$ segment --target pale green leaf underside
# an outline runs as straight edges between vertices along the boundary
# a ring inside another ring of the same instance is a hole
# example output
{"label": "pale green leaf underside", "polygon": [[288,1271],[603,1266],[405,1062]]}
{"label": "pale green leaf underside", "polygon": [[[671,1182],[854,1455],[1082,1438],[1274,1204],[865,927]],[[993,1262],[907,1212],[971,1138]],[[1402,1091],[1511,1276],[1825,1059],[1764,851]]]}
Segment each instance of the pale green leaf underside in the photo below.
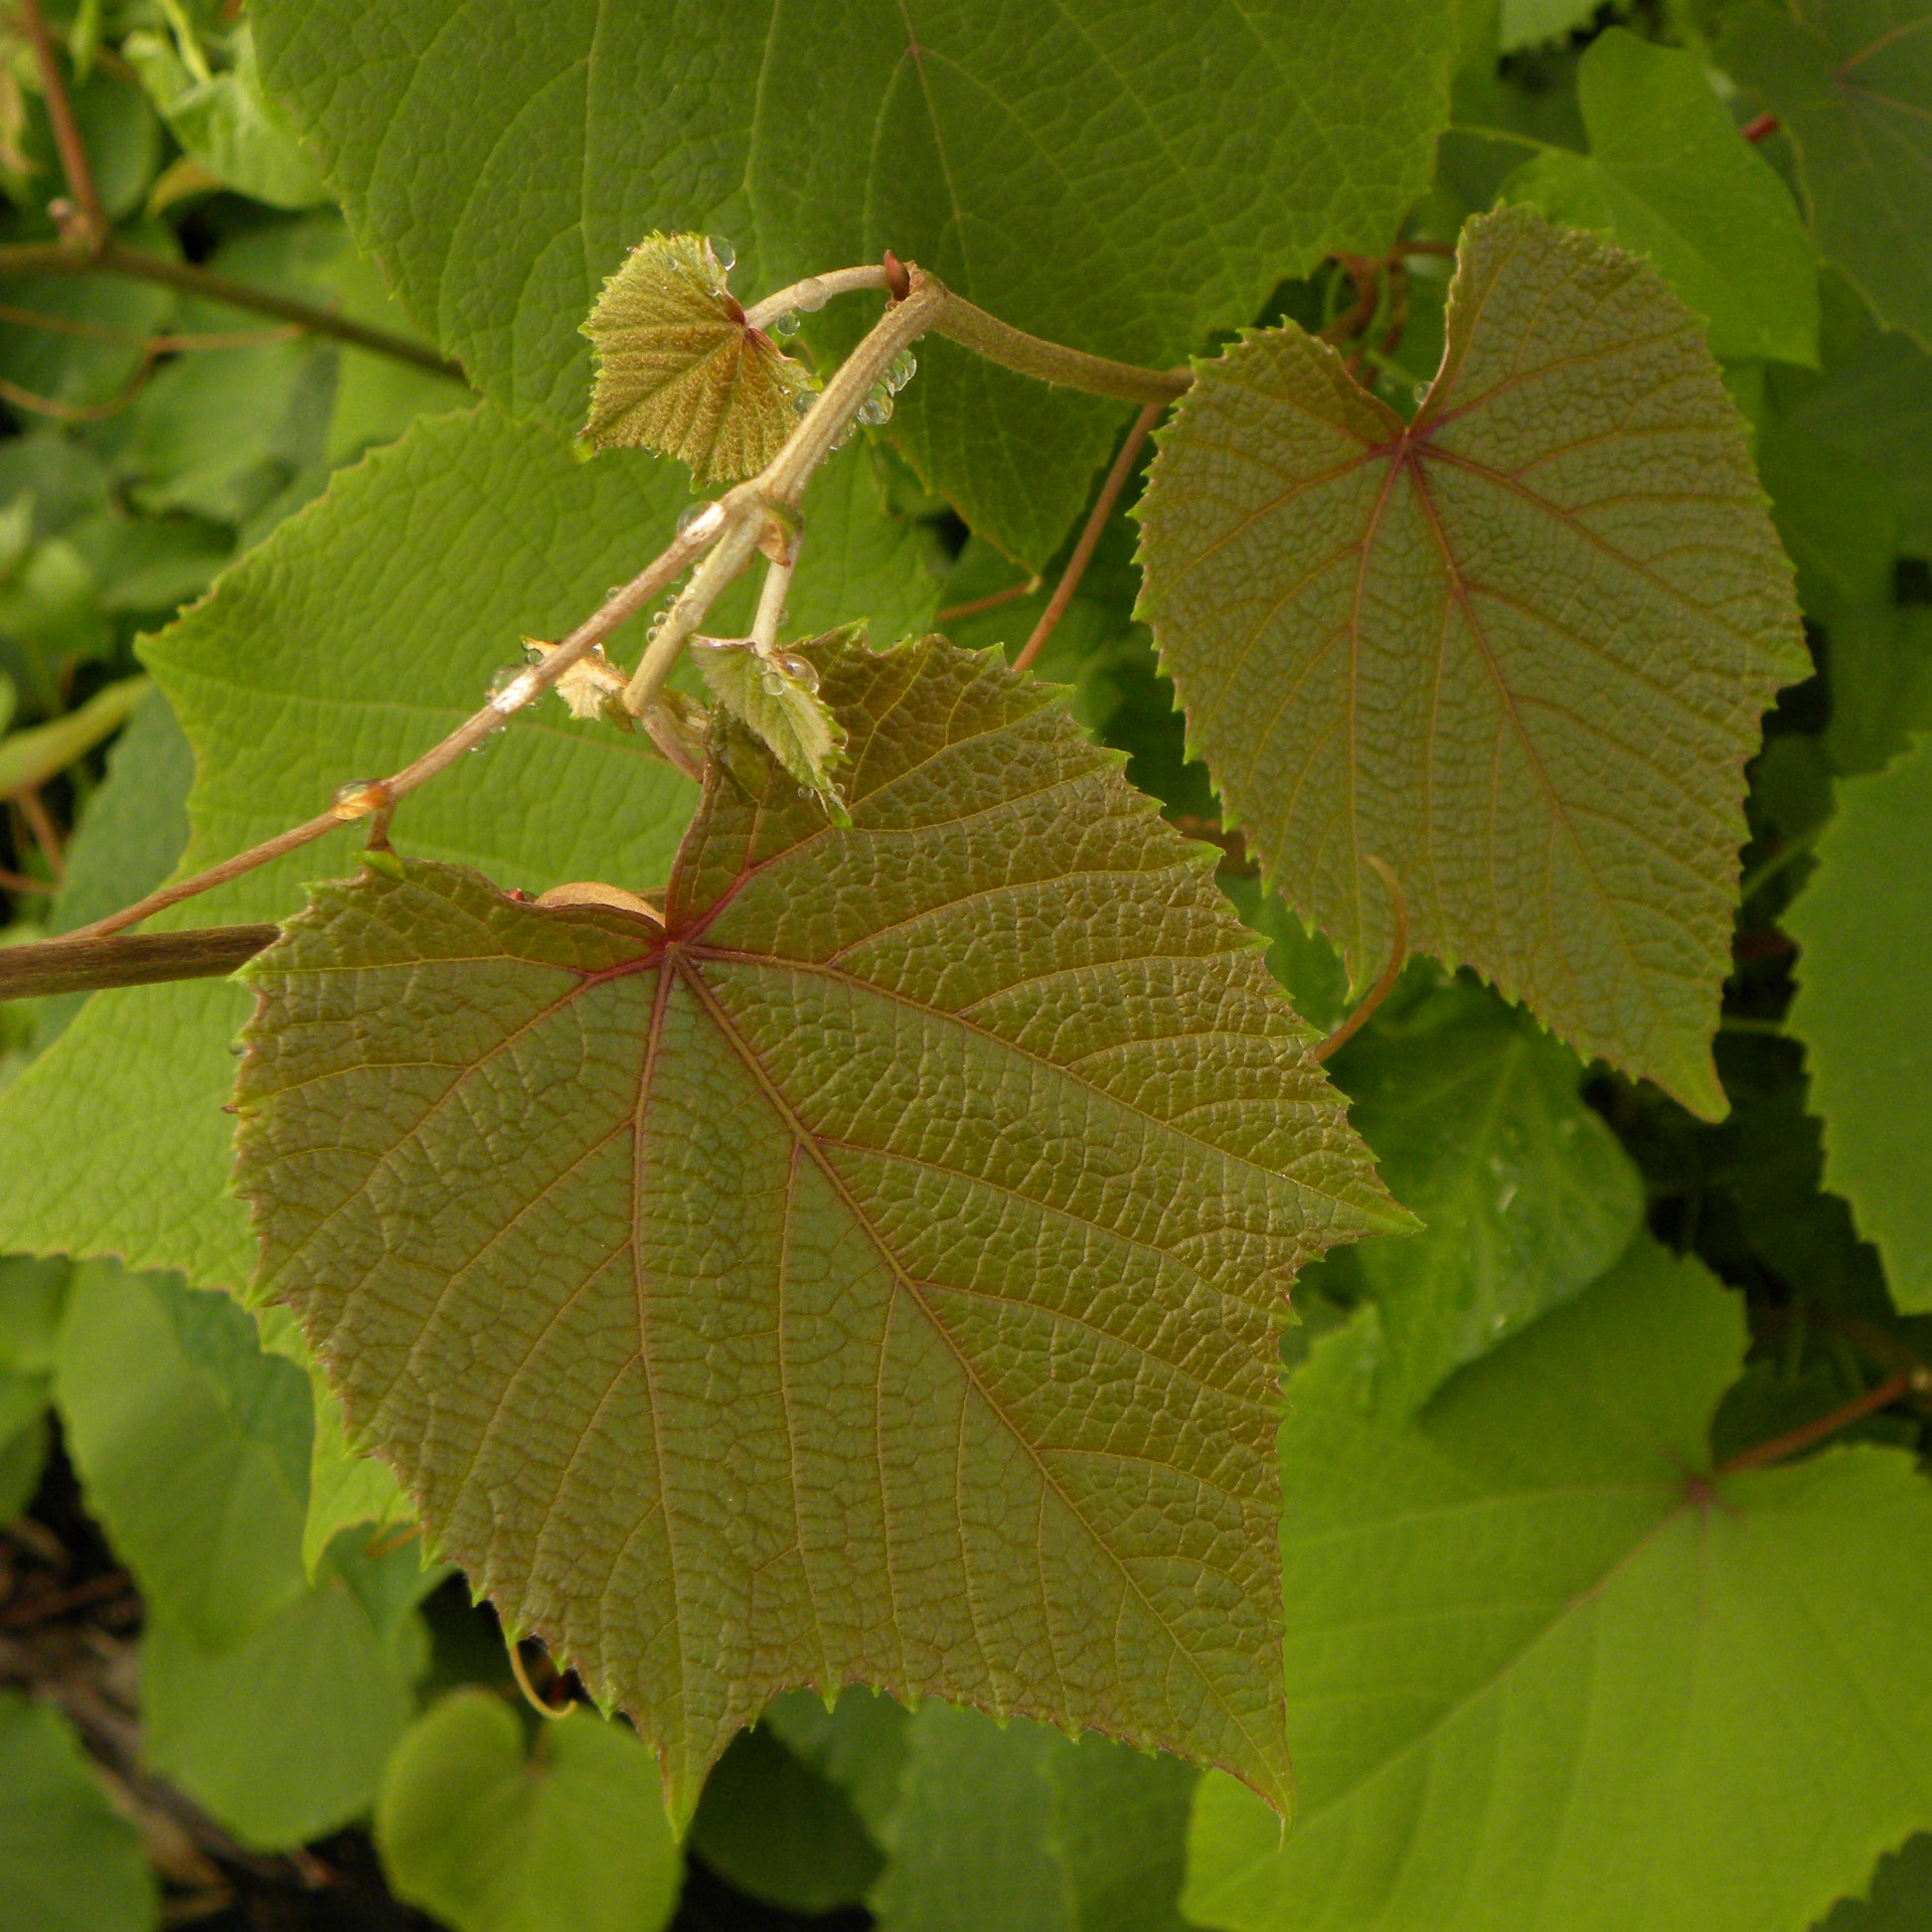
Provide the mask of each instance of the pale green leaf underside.
{"label": "pale green leaf underside", "polygon": [[435,1540],[518,1627],[535,1629],[656,1746],[678,1810],[733,1732],[784,1687],[858,1682],[1104,1731],[1229,1767],[1280,1803],[1286,1795],[1277,1706],[1274,1331],[1294,1268],[1338,1239],[1400,1224],[1253,947],[1191,847],[1164,828],[1046,689],[935,639],[879,656],[850,645],[818,648],[825,694],[852,737],[844,832],[747,738],[717,764],[667,892],[668,933],[616,911],[521,907],[471,872],[424,865],[328,888],[248,970],[261,998],[242,1075],[239,1183],[263,1233],[262,1291],[293,1306],[343,1394],[354,1431],[398,1467]]}
{"label": "pale green leaf underside", "polygon": [[[667,0],[261,0],[250,12],[267,76],[313,139],[364,246],[387,263],[406,304],[495,402],[570,430],[581,421],[589,371],[577,326],[626,247],[653,229],[722,232],[738,245],[738,286],[753,293],[893,249],[1015,325],[1100,354],[1170,366],[1213,329],[1245,323],[1281,277],[1307,271],[1331,248],[1379,252],[1426,182],[1446,106],[1453,11],[1417,0],[1302,0],[1288,8],[1206,0],[1184,9],[1125,8],[1106,0],[758,0],[722,14]],[[985,536],[1040,566],[1078,512],[1122,410],[1030,384],[936,345],[894,425],[914,461]]]}
{"label": "pale green leaf underside", "polygon": [[[193,839],[181,870],[192,872],[315,814],[341,783],[397,769],[476,710],[497,667],[521,663],[523,636],[559,637],[668,542],[687,487],[675,465],[626,451],[578,464],[555,437],[482,410],[417,422],[401,442],[333,478],[328,492],[226,575],[212,596],[144,648],[194,749]],[[101,994],[0,1099],[0,1247],[119,1254],[138,1266],[180,1268],[200,1286],[241,1287],[254,1265],[244,1209],[230,1196],[232,1042],[248,1010],[245,994],[223,982],[194,982]],[[532,893],[564,881],[602,877],[642,889],[662,884],[697,789],[650,754],[645,737],[573,723],[555,699],[526,711],[486,751],[466,758],[405,806],[396,826],[404,851],[479,865]],[[831,460],[804,500],[814,545],[789,599],[799,624],[821,628],[857,616],[915,626],[929,614],[936,588],[914,529],[885,516],[866,450],[854,447]],[[341,870],[359,833],[348,831],[162,915],[157,926],[278,918],[298,902],[302,881]],[[748,626],[750,588],[738,587],[717,613],[720,624]],[[173,757],[128,773],[130,785],[179,781]],[[626,661],[643,643],[636,623],[612,647]]]}
{"label": "pale green leaf underside", "polygon": [[1301,1808],[1284,1844],[1275,1818],[1228,1779],[1204,1779],[1192,1835],[1187,1914],[1200,1925],[1259,1932],[1791,1932],[1864,1880],[1876,1852],[1932,1819],[1932,1658],[1915,1638],[1932,1584],[1932,1496],[1907,1455],[1860,1445],[1790,1467],[1707,1478],[1706,1422],[1743,1344],[1741,1306],[1701,1269],[1642,1241],[1616,1271],[1451,1381],[1415,1426],[1394,1428],[1362,1410],[1363,1327],[1321,1344],[1294,1385],[1283,1441],[1285,1617],[1289,1724]]}
{"label": "pale green leaf underside", "polygon": [[1545,152],[1509,179],[1503,197],[1535,207],[1563,225],[1604,231],[1623,247],[1649,255],[1690,307],[1707,319],[1711,350],[1723,359],[1769,359],[1816,364],[1819,308],[1816,259],[1790,194],[1758,150],[1740,139],[1732,119],[1709,85],[1701,61],[1688,52],[1658,46],[1614,27],[1591,43],[1578,66],[1577,88],[1592,153]]}
{"label": "pale green leaf underside", "polygon": [[1841,789],[1839,811],[1818,845],[1818,870],[1785,921],[1801,947],[1790,1027],[1805,1044],[1813,1109],[1825,1121],[1825,1185],[1850,1201],[1860,1232],[1879,1248],[1894,1301],[1907,1314],[1932,1311],[1932,740],[1922,735],[1889,771],[1848,781]]}
{"label": "pale green leaf underside", "polygon": [[1742,425],[1691,316],[1650,265],[1583,234],[1559,235],[1528,210],[1476,218],[1462,241],[1443,369],[1412,426],[1349,380],[1334,350],[1293,328],[1252,336],[1206,365],[1162,440],[1143,505],[1144,609],[1188,715],[1191,741],[1291,905],[1341,943],[1358,977],[1378,966],[1392,929],[1388,894],[1361,858],[1378,854],[1403,882],[1415,947],[1474,967],[1579,1048],[1656,1081],[1700,1114],[1724,1111],[1708,1045],[1728,958],[1745,764],[1774,691],[1809,670],[1785,562],[1747,456]]}
{"label": "pale green leaf underside", "polygon": [[1797,0],[1788,8],[1752,0],[1726,15],[1721,58],[1737,80],[1760,90],[1792,145],[1821,250],[1849,272],[1881,320],[1932,349],[1932,227],[1924,214],[1932,188],[1932,6],[1925,0]]}

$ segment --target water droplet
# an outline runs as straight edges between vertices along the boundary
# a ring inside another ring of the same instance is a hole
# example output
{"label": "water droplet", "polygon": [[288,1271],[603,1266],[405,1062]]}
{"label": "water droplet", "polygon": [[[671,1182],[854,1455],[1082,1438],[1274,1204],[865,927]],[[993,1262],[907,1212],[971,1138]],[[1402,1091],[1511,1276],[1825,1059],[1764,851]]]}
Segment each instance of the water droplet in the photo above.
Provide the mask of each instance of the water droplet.
{"label": "water droplet", "polygon": [[884,381],[887,388],[894,394],[903,389],[916,373],[917,366],[916,359],[911,350],[902,348],[894,357],[885,373]]}
{"label": "water droplet", "polygon": [[605,587],[604,598],[605,602],[613,601],[620,596],[626,586],[618,584]]}
{"label": "water droplet", "polygon": [[229,1044],[228,1050],[231,1056],[240,1057],[243,1055],[246,1049],[244,1042],[238,1040]]}
{"label": "water droplet", "polygon": [[348,781],[333,792],[330,810],[332,816],[345,822],[372,815],[391,802],[387,784],[380,777]]}
{"label": "water droplet", "polygon": [[809,693],[816,694],[820,684],[819,673],[810,661],[794,653],[777,653],[770,661],[775,669]]}
{"label": "water droplet", "polygon": [[800,326],[800,315],[795,309],[788,309],[772,320],[767,326],[766,332],[778,341],[788,340],[795,336]]}
{"label": "water droplet", "polygon": [[792,396],[791,405],[796,414],[802,417],[810,412],[817,401],[816,393],[803,392]]}
{"label": "water droplet", "polygon": [[783,694],[787,688],[784,676],[776,669],[767,668],[761,674],[761,684],[766,695],[775,697]]}
{"label": "water droplet", "polygon": [[534,640],[525,640],[524,647],[526,662],[532,665],[540,665],[550,653],[547,646]]}
{"label": "water droplet", "polygon": [[809,799],[815,795],[809,786],[801,785],[797,788],[797,797],[802,800]]}
{"label": "water droplet", "polygon": [[727,273],[735,265],[736,255],[734,246],[726,238],[711,236],[706,238],[706,245],[720,269]]}
{"label": "water droplet", "polygon": [[830,293],[817,277],[803,279],[793,287],[792,296],[796,309],[805,312],[816,312],[824,307]]}
{"label": "water droplet", "polygon": [[703,541],[711,536],[723,525],[724,514],[722,505],[715,501],[699,501],[686,506],[677,520],[676,533],[680,540],[691,542]]}
{"label": "water droplet", "polygon": [[519,709],[537,695],[538,685],[533,671],[527,668],[503,667],[494,674],[489,684],[489,702],[492,709],[506,717]]}
{"label": "water droplet", "polygon": [[876,389],[856,412],[856,422],[868,426],[878,426],[884,424],[893,414],[893,405],[889,393]]}
{"label": "water droplet", "polygon": [[1428,395],[1431,385],[1425,381],[1415,384],[1412,393],[1412,402],[1418,405],[1424,402]]}

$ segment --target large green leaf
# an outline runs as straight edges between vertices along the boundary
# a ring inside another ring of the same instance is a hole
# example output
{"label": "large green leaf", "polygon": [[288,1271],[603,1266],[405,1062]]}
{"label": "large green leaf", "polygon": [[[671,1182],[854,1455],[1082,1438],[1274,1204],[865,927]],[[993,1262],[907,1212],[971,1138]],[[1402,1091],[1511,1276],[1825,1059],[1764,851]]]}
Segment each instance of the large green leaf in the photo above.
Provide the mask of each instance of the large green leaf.
{"label": "large green leaf", "polygon": [[1883,773],[1850,780],[1841,787],[1839,812],[1818,843],[1818,870],[1786,920],[1802,949],[1790,1026],[1806,1044],[1813,1109],[1825,1122],[1826,1184],[1851,1202],[1860,1232],[1879,1248],[1895,1304],[1905,1312],[1932,1312],[1932,982],[1925,969],[1932,943],[1932,737],[1920,736],[1909,754]]}
{"label": "large green leaf", "polygon": [[[1426,181],[1445,110],[1454,14],[1422,0],[1306,0],[1262,9],[1213,0],[1182,10],[1122,8],[1099,0],[826,0],[698,11],[682,0],[610,8],[598,1],[262,0],[250,10],[266,76],[313,137],[364,244],[391,266],[404,301],[495,401],[566,428],[583,421],[588,362],[576,329],[625,249],[653,230],[722,230],[743,250],[742,293],[897,250],[1013,324],[1090,351],[1157,366],[1173,363],[1214,328],[1244,324],[1281,277],[1307,271],[1331,248],[1379,253]],[[955,499],[974,528],[1037,566],[1046,562],[1104,460],[1121,408],[1045,391],[936,344],[900,403],[899,434],[928,480]]]}
{"label": "large green leaf", "polygon": [[1819,310],[1816,260],[1790,194],[1760,153],[1742,140],[1694,55],[1646,42],[1619,27],[1592,41],[1577,69],[1577,89],[1592,148],[1588,157],[1551,149],[1530,162],[1504,185],[1504,198],[1533,206],[1563,225],[1603,231],[1624,247],[1648,254],[1690,307],[1707,319],[1711,351],[1721,358],[1816,362]]}
{"label": "large green leaf", "polygon": [[11,1690],[0,1690],[0,1886],[9,1932],[148,1932],[160,1923],[160,1900],[133,1827],[117,1814],[90,1771],[70,1725],[56,1711]]}
{"label": "large green leaf", "polygon": [[1638,1173],[1602,1121],[1578,1096],[1579,1067],[1564,1047],[1487,992],[1460,985],[1434,993],[1368,1031],[1336,1068],[1351,1101],[1351,1121],[1369,1143],[1385,1183],[1424,1223],[1424,1232],[1409,1238],[1375,1237],[1354,1250],[1354,1260],[1378,1309],[1383,1349],[1373,1376],[1373,1398],[1410,1413],[1451,1373],[1601,1274],[1620,1256],[1640,1222],[1645,1199]]}
{"label": "large green leaf", "polygon": [[728,1737],[784,1687],[861,1682],[1097,1729],[1227,1766],[1282,1801],[1274,1621],[1274,1331],[1294,1268],[1340,1239],[1399,1225],[1288,1007],[1204,870],[1212,853],[1177,838],[1075,727],[1052,690],[935,639],[880,655],[835,639],[811,653],[853,747],[847,831],[731,725],[665,895],[669,932],[622,910],[524,907],[468,870],[423,864],[328,887],[246,971],[260,998],[242,1074],[239,1180],[264,1239],[258,1292],[293,1307],[345,1397],[352,1428],[399,1469],[434,1538],[517,1628],[536,1628],[599,1695],[633,1711],[681,1811]]}
{"label": "large green leaf", "polygon": [[911,1718],[902,1795],[892,1834],[892,1856],[871,1902],[885,1932],[1184,1932],[1178,1902],[1184,1867],[1187,1821],[1196,1772],[1173,1757],[1145,1755],[1091,1735],[1076,1744],[1049,1729],[1020,1719],[1000,1727],[980,1713],[929,1701]]}
{"label": "large green leaf", "polygon": [[141,1674],[144,1751],[152,1766],[245,1844],[271,1851],[296,1846],[341,1827],[369,1810],[391,1753],[413,1713],[413,1685],[428,1663],[427,1633],[413,1602],[425,1579],[412,1547],[370,1559],[353,1533],[339,1540],[323,1560],[312,1587],[239,1645],[212,1649],[163,1619],[151,1618],[142,1637]]}
{"label": "large green leaf", "polygon": [[[336,476],[328,493],[226,575],[218,592],[145,648],[199,762],[189,872],[314,814],[340,783],[400,766],[477,708],[494,668],[519,660],[522,635],[558,636],[667,542],[684,490],[671,465],[622,454],[578,465],[555,439],[484,412],[418,420],[404,441]],[[229,1197],[231,1043],[247,1009],[244,995],[222,982],[197,982],[100,995],[0,1102],[0,1243],[29,1249],[120,1254],[138,1265],[180,1268],[202,1285],[242,1285],[254,1264],[244,1211]],[[409,803],[397,822],[404,849],[477,864],[526,890],[598,875],[645,887],[662,882],[696,791],[650,755],[644,738],[571,723],[549,701]],[[804,628],[877,613],[883,623],[916,625],[929,613],[936,586],[917,530],[884,516],[866,451],[854,448],[827,465],[805,500],[810,542],[790,602]],[[348,834],[184,905],[159,925],[276,917],[296,900],[301,881],[340,866]],[[719,629],[748,624],[748,590],[720,608]]]}
{"label": "large green leaf", "polygon": [[376,1827],[386,1874],[396,1894],[432,1912],[455,1932],[657,1932],[676,1904],[681,1868],[651,1759],[629,1732],[581,1710],[539,1728],[528,1757],[519,1718],[496,1697],[472,1689],[449,1695],[416,1721],[399,1745],[384,1779]]}
{"label": "large green leaf", "polygon": [[311,1426],[308,1387],[291,1364],[259,1351],[252,1321],[229,1297],[186,1289],[172,1279],[125,1274],[101,1261],[76,1269],[60,1339],[56,1385],[68,1443],[85,1487],[88,1506],[137,1579],[150,1608],[213,1649],[235,1644],[301,1597],[306,1581],[300,1555]]}
{"label": "large green leaf", "polygon": [[1820,249],[1850,273],[1881,319],[1932,349],[1932,230],[1923,213],[1932,184],[1932,5],[1926,0],[1792,0],[1784,7],[1748,0],[1727,14],[1720,58],[1739,80],[1760,90],[1792,144]]}
{"label": "large green leaf", "polygon": [[1334,350],[1288,324],[1206,362],[1162,441],[1141,506],[1146,612],[1189,719],[1190,738],[1292,906],[1339,941],[1358,977],[1373,972],[1390,940],[1391,900],[1363,856],[1379,854],[1403,882],[1416,946],[1475,967],[1581,1050],[1653,1078],[1697,1113],[1724,1110],[1708,1046],[1728,962],[1745,766],[1773,692],[1809,670],[1784,562],[1746,453],[1742,425],[1690,313],[1649,265],[1583,234],[1560,235],[1525,209],[1472,220],[1462,240],[1443,366],[1412,425],[1351,382]]}
{"label": "large green leaf", "polygon": [[1283,1843],[1277,1819],[1226,1778],[1204,1779],[1193,1832],[1186,1911],[1198,1924],[1249,1932],[1788,1932],[1863,1881],[1877,1852],[1932,1819],[1932,1657],[1917,1636],[1932,1579],[1932,1493],[1907,1454],[1866,1446],[1839,1448],[1792,1467],[1713,1474],[1704,1433],[1744,1341],[1741,1307],[1700,1268],[1642,1241],[1616,1271],[1458,1376],[1408,1428],[1367,1414],[1357,1396],[1368,1335],[1359,1324],[1322,1343],[1295,1383],[1283,1440],[1287,1678],[1300,1811]]}

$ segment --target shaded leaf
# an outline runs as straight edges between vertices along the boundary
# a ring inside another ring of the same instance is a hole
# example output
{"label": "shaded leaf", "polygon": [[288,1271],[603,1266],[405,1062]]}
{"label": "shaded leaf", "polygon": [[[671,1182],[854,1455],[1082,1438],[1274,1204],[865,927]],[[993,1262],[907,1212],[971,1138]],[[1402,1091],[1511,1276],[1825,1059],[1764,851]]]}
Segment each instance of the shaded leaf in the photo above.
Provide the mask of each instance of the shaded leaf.
{"label": "shaded leaf", "polygon": [[1575,1057],[1489,993],[1458,986],[1426,996],[1396,1019],[1384,1018],[1351,1046],[1336,1075],[1351,1098],[1351,1122],[1369,1144],[1385,1184],[1425,1224],[1419,1235],[1365,1241],[1352,1254],[1379,1315],[1383,1353],[1372,1377],[1375,1398],[1410,1413],[1450,1374],[1603,1273],[1627,1246],[1642,1217],[1645,1194],[1635,1169],[1601,1119],[1581,1102]]}
{"label": "shaded leaf", "polygon": [[1932,1312],[1932,983],[1925,972],[1932,939],[1932,738],[1921,734],[1911,751],[1886,771],[1841,785],[1838,814],[1817,843],[1817,872],[1784,920],[1802,946],[1790,1030],[1805,1042],[1813,1110],[1824,1119],[1825,1184],[1850,1202],[1860,1232],[1878,1247],[1895,1304],[1906,1313]]}
{"label": "shaded leaf", "polygon": [[759,1722],[771,1729],[797,1758],[845,1792],[875,1843],[887,1843],[907,1751],[905,1737],[910,1714],[892,1698],[856,1686],[842,1690],[830,1710],[817,1694],[805,1689],[784,1693],[768,1705]]}
{"label": "shaded leaf", "polygon": [[[750,642],[702,641],[694,646],[693,657],[708,686],[729,714],[740,722],[792,777],[815,794],[836,825],[850,823],[835,775],[846,762],[846,732],[819,695],[814,642],[804,642],[767,657]],[[849,634],[837,641],[854,646],[862,640]]]}
{"label": "shaded leaf", "polygon": [[90,1770],[71,1725],[54,1710],[9,1689],[0,1692],[0,1898],[5,1898],[9,1932],[148,1932],[160,1923],[160,1899],[133,1828],[115,1812]]}
{"label": "shaded leaf", "polygon": [[1932,231],[1922,215],[1932,183],[1932,7],[1927,0],[1794,0],[1782,9],[1762,0],[1747,0],[1726,11],[1720,57],[1736,80],[1760,90],[1791,142],[1820,249],[1849,272],[1885,326],[1909,332],[1922,347],[1932,348]]}
{"label": "shaded leaf", "polygon": [[1359,980],[1376,968],[1390,940],[1390,899],[1361,856],[1378,853],[1404,884],[1415,947],[1475,967],[1579,1049],[1656,1081],[1697,1113],[1723,1112],[1708,1044],[1728,963],[1745,766],[1773,692],[1808,671],[1785,563],[1745,452],[1742,426],[1690,315],[1649,265],[1583,234],[1558,235],[1528,210],[1502,210],[1464,230],[1442,370],[1412,425],[1354,385],[1333,349],[1291,326],[1248,338],[1200,370],[1161,444],[1143,501],[1144,608],[1188,716],[1190,737],[1290,905],[1337,940]]}
{"label": "shaded leaf", "polygon": [[1745,1342],[1741,1306],[1700,1267],[1642,1241],[1612,1273],[1457,1376],[1408,1428],[1369,1416],[1359,1401],[1367,1334],[1360,1323],[1322,1342],[1294,1383],[1283,1443],[1287,1681],[1300,1809],[1290,1831],[1229,1779],[1204,1778],[1191,1838],[1187,1915],[1232,1932],[1679,1932],[1690,1926],[1784,1932],[1863,1880],[1876,1853],[1932,1818],[1932,1658],[1916,1637],[1932,1575],[1932,1495],[1907,1454],[1865,1446],[1832,1449],[1794,1467],[1711,1473],[1705,1427]]}
{"label": "shaded leaf", "polygon": [[[389,267],[404,303],[500,405],[569,431],[582,420],[589,360],[575,327],[626,246],[651,230],[723,232],[738,244],[740,287],[758,291],[895,250],[1015,325],[1101,355],[1171,366],[1214,329],[1246,323],[1281,277],[1308,271],[1332,248],[1379,252],[1428,181],[1455,35],[1452,9],[1415,0],[1359,0],[1255,9],[1230,0],[1152,11],[1091,0],[816,0],[733,26],[666,0],[611,9],[592,0],[559,0],[537,12],[513,0],[262,0],[249,8],[266,78],[312,137],[363,244]],[[923,476],[957,503],[976,530],[1036,567],[1046,564],[1080,508],[1125,414],[1123,406],[1046,389],[932,342],[893,425]],[[876,297],[828,310],[824,342],[843,342]],[[396,165],[399,151],[437,156],[434,169]]]}
{"label": "shaded leaf", "polygon": [[1761,154],[1743,139],[1707,80],[1701,60],[1687,51],[1660,47],[1615,26],[1590,43],[1577,68],[1577,89],[1592,148],[1588,157],[1549,150],[1520,169],[1503,187],[1504,199],[1532,206],[1563,226],[1600,230],[1625,248],[1648,255],[1689,306],[1707,320],[1710,347],[1719,358],[1817,362],[1819,310],[1816,261],[1790,193]]}
{"label": "shaded leaf", "polygon": [[1932,1836],[1921,1833],[1906,1841],[1896,1853],[1880,1857],[1867,1889],[1838,1903],[1820,1925],[1817,1932],[1918,1932],[1932,1916]]}
{"label": "shaded leaf", "polygon": [[665,896],[667,928],[605,907],[525,907],[466,870],[420,864],[326,888],[249,969],[260,1000],[242,1073],[239,1179],[264,1239],[258,1292],[294,1308],[345,1398],[353,1431],[400,1469],[438,1547],[604,1699],[624,1703],[661,1756],[674,1810],[688,1810],[707,1764],[777,1690],[857,1681],[1100,1729],[1228,1765],[1279,1802],[1286,1782],[1274,1712],[1274,1330],[1293,1269],[1340,1239],[1400,1225],[1305,1047],[1309,1040],[1202,868],[1208,854],[1168,832],[1043,687],[935,639],[878,656],[854,645],[820,653],[826,696],[854,741],[845,832],[747,739],[717,763]]}
{"label": "shaded leaf", "polygon": [[398,1747],[384,1779],[375,1828],[389,1885],[401,1899],[424,1907],[455,1932],[654,1932],[669,1919],[677,1899],[682,1868],[651,1760],[628,1731],[580,1709],[538,1730],[528,1759],[520,1720],[500,1699],[472,1689],[450,1694],[414,1722]]}
{"label": "shaded leaf", "polygon": [[585,435],[598,446],[645,446],[686,462],[698,486],[748,479],[771,462],[798,421],[797,403],[817,389],[812,374],[747,323],[706,237],[655,234],[631,248],[621,265],[607,278],[582,331],[595,348],[597,367]]}

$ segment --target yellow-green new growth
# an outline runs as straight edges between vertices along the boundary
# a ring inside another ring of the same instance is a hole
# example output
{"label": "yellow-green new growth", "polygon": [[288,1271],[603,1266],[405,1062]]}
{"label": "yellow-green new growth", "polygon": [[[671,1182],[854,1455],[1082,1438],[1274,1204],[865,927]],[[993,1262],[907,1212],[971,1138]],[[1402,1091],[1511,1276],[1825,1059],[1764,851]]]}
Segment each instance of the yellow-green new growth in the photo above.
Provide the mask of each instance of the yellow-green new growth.
{"label": "yellow-green new growth", "polygon": [[642,446],[685,460],[699,486],[753,477],[775,457],[798,418],[798,402],[818,387],[810,373],[782,353],[768,336],[749,326],[708,239],[702,237],[659,234],[636,245],[606,282],[582,330],[595,349],[597,368],[585,436],[599,446]]}

